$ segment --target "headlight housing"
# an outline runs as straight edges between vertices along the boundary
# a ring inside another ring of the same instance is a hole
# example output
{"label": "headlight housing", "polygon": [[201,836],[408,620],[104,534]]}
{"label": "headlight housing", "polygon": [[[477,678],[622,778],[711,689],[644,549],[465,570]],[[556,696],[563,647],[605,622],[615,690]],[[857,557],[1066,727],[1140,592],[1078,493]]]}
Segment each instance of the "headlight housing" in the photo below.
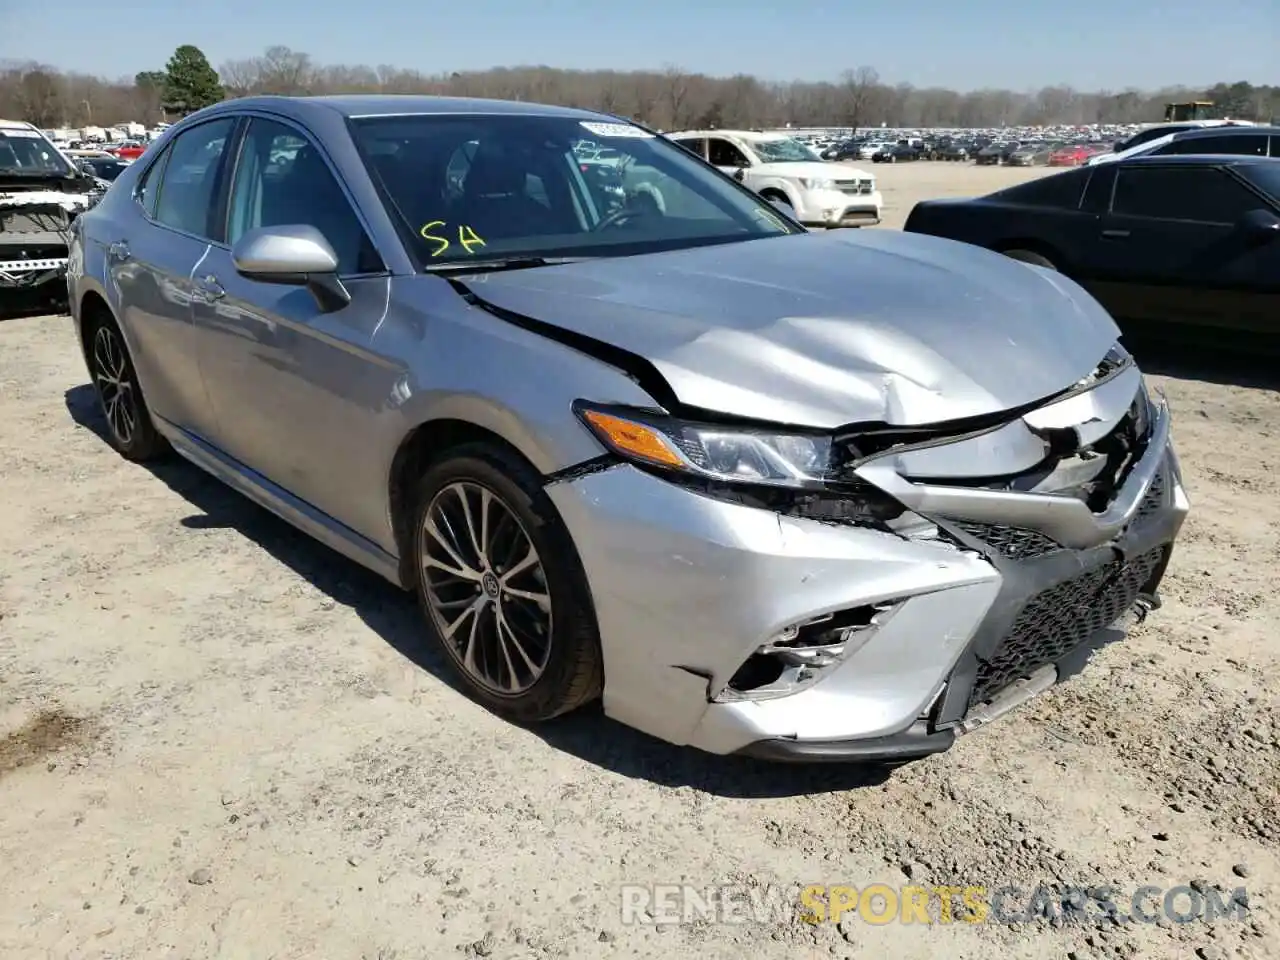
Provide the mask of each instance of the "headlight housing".
{"label": "headlight housing", "polygon": [[575,413],[598,440],[616,455],[641,465],[708,481],[798,489],[822,489],[834,480],[834,443],[831,435],[704,424],[631,409],[599,407],[581,402],[575,405]]}
{"label": "headlight housing", "polygon": [[827,190],[834,189],[835,183],[833,179],[827,178],[799,178],[800,185],[808,190]]}

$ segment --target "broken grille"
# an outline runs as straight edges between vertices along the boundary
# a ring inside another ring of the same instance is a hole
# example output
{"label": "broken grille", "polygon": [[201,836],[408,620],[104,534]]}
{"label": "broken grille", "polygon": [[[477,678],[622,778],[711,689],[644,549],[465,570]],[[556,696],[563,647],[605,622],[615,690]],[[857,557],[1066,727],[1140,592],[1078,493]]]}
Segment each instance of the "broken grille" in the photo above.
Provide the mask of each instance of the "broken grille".
{"label": "broken grille", "polygon": [[1062,549],[1061,545],[1043,533],[1025,528],[973,521],[951,521],[956,528],[981,541],[1006,558],[1012,560],[1022,560],[1036,558]]}
{"label": "broken grille", "polygon": [[1016,619],[1007,636],[988,658],[980,660],[974,686],[969,697],[969,708],[990,700],[1011,683],[1028,676],[1041,667],[1058,662],[1102,629],[1116,622],[1134,603],[1165,557],[1167,546],[1161,546],[1126,562],[1113,561],[1043,591],[1028,602]]}
{"label": "broken grille", "polygon": [[1165,478],[1163,473],[1157,473],[1152,480],[1141,502],[1132,522],[1136,525],[1142,524],[1151,516],[1160,510],[1164,503],[1165,485]]}

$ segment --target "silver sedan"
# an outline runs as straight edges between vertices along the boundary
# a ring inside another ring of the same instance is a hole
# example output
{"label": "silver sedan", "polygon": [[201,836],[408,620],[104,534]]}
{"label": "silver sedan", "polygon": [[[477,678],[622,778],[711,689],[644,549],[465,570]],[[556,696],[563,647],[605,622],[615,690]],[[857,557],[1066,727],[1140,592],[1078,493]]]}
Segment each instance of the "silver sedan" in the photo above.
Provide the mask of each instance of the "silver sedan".
{"label": "silver sedan", "polygon": [[[103,202],[76,221],[68,275],[73,316],[114,447],[138,462],[175,451],[333,548],[420,597],[424,631],[442,647],[473,697],[514,721],[542,721],[602,697],[605,713],[659,737],[711,751],[787,759],[897,759],[935,752],[1056,682],[1131,615],[1150,610],[1187,507],[1163,401],[1151,396],[1104,309],[1069,278],[958,243],[886,230],[812,234],[741,186],[651,131],[611,116],[530,104],[406,97],[230,100],[187,117],[117,178]],[[587,142],[616,152],[615,173],[600,178],[579,158]]]}

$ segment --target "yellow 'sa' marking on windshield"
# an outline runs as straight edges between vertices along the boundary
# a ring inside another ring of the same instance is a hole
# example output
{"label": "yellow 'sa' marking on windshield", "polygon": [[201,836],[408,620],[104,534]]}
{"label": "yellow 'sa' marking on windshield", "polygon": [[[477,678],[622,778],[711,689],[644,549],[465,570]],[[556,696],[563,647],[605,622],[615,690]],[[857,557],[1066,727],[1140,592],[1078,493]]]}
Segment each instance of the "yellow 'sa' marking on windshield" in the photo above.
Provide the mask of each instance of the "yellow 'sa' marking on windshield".
{"label": "yellow 'sa' marking on windshield", "polygon": [[[452,245],[451,241],[441,233],[452,232],[449,226],[445,220],[434,220],[424,225],[419,231],[421,238],[437,245],[431,254],[434,259],[446,252]],[[470,225],[458,225],[456,232],[458,242],[468,254],[474,253],[475,248],[486,246],[485,242]]]}

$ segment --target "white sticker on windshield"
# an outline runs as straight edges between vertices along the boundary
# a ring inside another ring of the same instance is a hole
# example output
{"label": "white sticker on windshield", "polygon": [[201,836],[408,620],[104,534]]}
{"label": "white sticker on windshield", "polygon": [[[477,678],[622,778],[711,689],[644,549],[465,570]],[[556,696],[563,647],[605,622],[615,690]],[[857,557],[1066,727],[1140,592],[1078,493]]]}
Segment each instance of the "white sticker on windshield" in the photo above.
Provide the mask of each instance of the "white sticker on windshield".
{"label": "white sticker on windshield", "polygon": [[641,128],[629,124],[593,122],[580,122],[581,126],[590,132],[601,137],[636,138],[653,138],[653,134]]}

